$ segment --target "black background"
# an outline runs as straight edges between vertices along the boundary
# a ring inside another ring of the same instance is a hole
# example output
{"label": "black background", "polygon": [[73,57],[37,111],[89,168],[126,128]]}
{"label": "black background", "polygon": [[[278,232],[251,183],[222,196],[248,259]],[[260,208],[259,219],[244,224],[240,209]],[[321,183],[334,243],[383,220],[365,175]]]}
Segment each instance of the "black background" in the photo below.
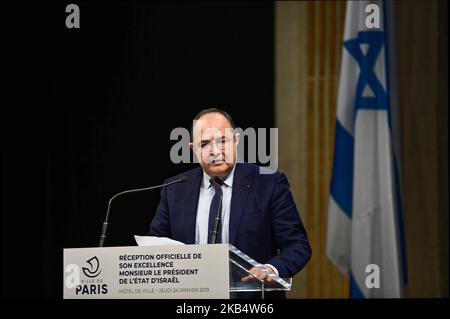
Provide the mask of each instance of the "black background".
{"label": "black background", "polygon": [[[170,160],[169,153],[174,142],[169,139],[171,129],[178,127],[189,128],[192,119],[199,110],[209,107],[220,107],[230,111],[238,127],[273,127],[273,3],[218,2],[162,3],[80,3],[80,29],[66,29],[65,3],[31,4],[22,3],[2,4],[0,12],[2,76],[1,129],[1,290],[4,297],[39,297],[62,298],[62,248],[97,246],[108,198],[122,190],[159,184],[169,177],[194,166],[189,164],[174,165]],[[151,219],[159,201],[159,191],[129,195],[112,203],[108,245],[134,245],[132,234],[146,234]]]}

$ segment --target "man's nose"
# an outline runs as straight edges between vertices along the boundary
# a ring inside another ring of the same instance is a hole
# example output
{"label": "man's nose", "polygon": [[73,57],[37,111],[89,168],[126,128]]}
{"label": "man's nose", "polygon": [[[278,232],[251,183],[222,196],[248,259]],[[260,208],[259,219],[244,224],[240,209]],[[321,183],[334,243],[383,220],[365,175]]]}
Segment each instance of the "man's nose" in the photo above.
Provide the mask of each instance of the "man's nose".
{"label": "man's nose", "polygon": [[222,153],[220,148],[218,144],[214,142],[211,142],[210,155],[218,155]]}

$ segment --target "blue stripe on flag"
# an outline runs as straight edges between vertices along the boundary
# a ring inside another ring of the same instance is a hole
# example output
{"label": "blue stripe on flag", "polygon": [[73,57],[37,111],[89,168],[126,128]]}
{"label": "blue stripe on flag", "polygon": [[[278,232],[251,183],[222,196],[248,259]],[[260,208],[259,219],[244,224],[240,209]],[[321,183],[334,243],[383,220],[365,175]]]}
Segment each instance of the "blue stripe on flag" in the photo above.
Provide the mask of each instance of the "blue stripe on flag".
{"label": "blue stripe on flag", "polygon": [[346,129],[342,126],[338,120],[336,122],[335,143],[333,165],[333,175],[331,185],[331,194],[335,201],[344,212],[351,218],[352,216],[353,190],[353,167],[354,145],[354,139],[352,135],[348,133]]}
{"label": "blue stripe on flag", "polygon": [[363,294],[358,286],[356,281],[351,271],[350,272],[350,298],[359,299],[363,299],[365,298]]}

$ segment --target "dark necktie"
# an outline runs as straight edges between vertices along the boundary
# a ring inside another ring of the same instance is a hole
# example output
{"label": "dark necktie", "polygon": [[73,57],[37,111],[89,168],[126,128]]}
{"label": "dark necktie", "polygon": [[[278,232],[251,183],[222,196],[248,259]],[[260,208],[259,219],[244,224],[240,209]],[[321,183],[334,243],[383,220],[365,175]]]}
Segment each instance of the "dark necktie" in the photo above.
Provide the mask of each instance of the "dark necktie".
{"label": "dark necktie", "polygon": [[[212,243],[212,234],[214,230],[215,224],[217,222],[217,232],[216,239],[214,243],[221,243],[222,239],[221,229],[221,225],[222,221],[221,222],[222,198],[223,194],[222,190],[221,185],[223,185],[223,181],[216,177],[210,179],[210,184],[215,188],[215,193],[210,206],[209,218],[208,239],[208,243]],[[220,218],[216,221],[216,217]]]}

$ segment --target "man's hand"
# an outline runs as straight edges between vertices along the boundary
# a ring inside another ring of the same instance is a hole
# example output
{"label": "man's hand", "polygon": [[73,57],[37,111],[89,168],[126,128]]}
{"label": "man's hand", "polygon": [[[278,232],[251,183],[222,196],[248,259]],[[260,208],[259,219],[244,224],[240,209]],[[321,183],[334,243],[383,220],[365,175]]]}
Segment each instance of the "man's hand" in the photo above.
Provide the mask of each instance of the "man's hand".
{"label": "man's hand", "polygon": [[[269,283],[272,281],[272,277],[265,272],[260,269],[256,267],[252,267],[249,272],[250,272],[253,276],[250,275],[242,278],[241,281],[244,282],[249,282],[255,279],[255,277],[259,279],[264,280],[265,283]],[[270,267],[265,265],[263,265],[267,270],[269,274],[274,274]]]}

